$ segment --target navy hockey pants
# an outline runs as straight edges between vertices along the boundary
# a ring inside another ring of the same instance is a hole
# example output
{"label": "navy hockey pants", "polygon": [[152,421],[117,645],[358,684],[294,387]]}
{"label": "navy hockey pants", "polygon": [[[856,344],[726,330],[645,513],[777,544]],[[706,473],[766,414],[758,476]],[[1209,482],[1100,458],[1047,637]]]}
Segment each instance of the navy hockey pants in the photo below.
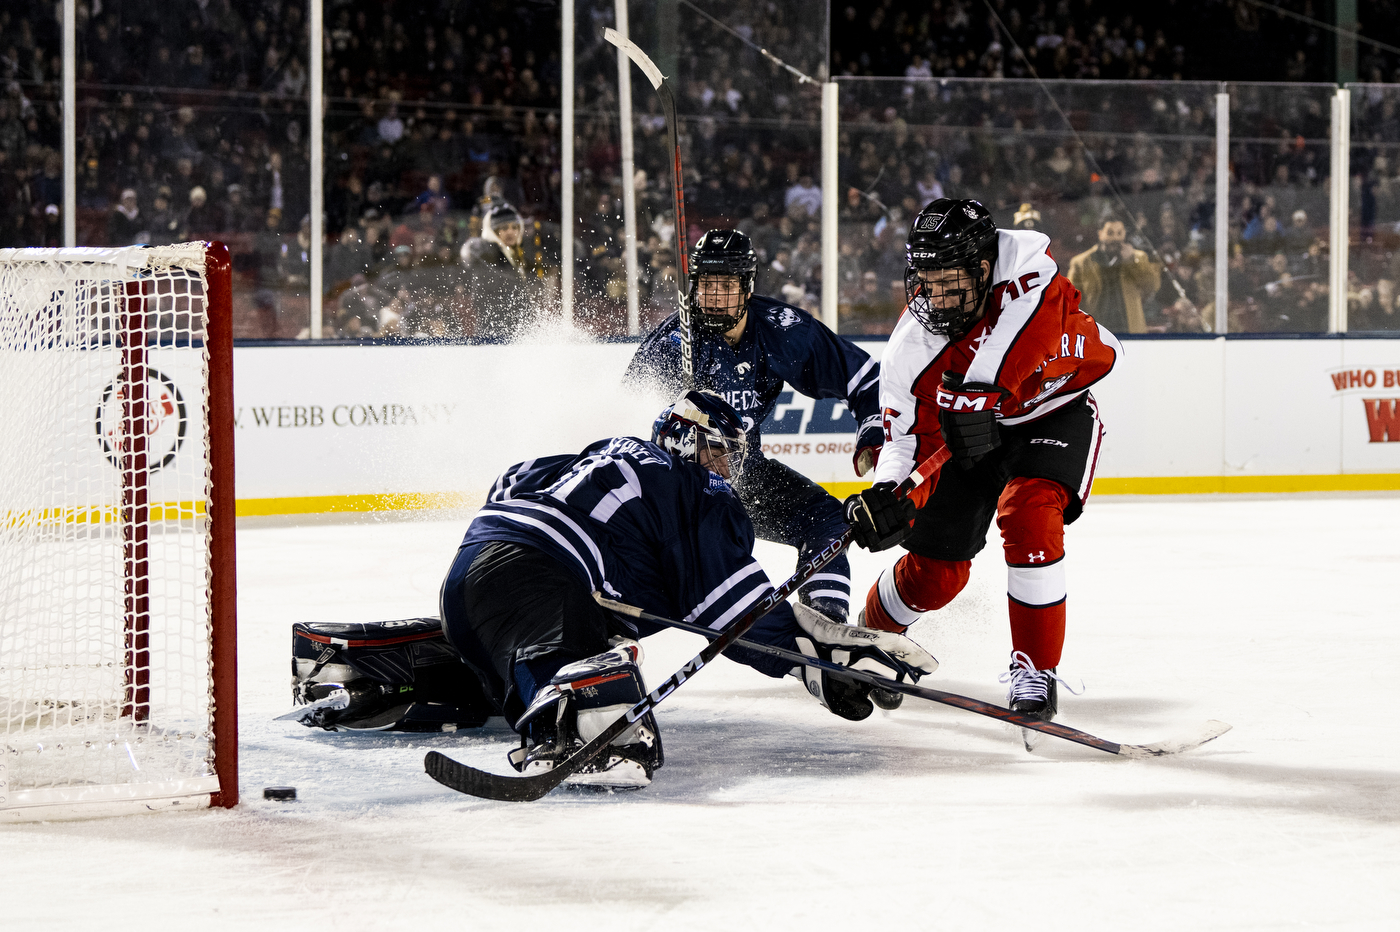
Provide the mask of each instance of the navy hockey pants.
{"label": "navy hockey pants", "polygon": [[[758,538],[798,548],[798,563],[841,536],[847,528],[841,503],[818,485],[781,462],[756,453],[745,460],[743,473],[735,489],[749,515]],[[798,590],[800,601],[840,621],[846,620],[851,588],[849,561],[844,551]]]}

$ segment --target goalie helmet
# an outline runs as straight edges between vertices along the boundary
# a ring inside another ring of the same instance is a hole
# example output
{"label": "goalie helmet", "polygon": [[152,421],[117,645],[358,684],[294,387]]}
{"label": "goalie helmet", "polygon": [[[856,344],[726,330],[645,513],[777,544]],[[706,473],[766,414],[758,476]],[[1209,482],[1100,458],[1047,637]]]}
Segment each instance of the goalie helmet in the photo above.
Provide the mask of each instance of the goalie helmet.
{"label": "goalie helmet", "polygon": [[746,451],[746,434],[741,417],[721,396],[713,393],[692,390],[687,392],[658,416],[653,426],[652,441],[679,458],[700,464],[733,483],[738,481],[742,473]]}
{"label": "goalie helmet", "polygon": [[[702,332],[723,333],[736,327],[746,314],[748,297],[753,293],[758,258],[747,235],[734,229],[718,229],[706,232],[696,243],[689,256],[689,267],[687,301],[695,313],[697,326]],[[700,280],[702,276],[736,276],[739,281],[739,294],[736,302],[717,303],[715,298],[705,299],[700,296]]]}
{"label": "goalie helmet", "polygon": [[[997,259],[998,232],[991,214],[979,201],[939,198],[929,203],[914,219],[907,238],[905,284],[909,310],[928,331],[956,340],[966,335],[979,317],[989,292],[989,274],[982,273],[981,264],[986,259],[994,269]],[[920,271],[956,270],[964,273],[943,284],[940,295],[930,295],[929,283],[920,278]]]}

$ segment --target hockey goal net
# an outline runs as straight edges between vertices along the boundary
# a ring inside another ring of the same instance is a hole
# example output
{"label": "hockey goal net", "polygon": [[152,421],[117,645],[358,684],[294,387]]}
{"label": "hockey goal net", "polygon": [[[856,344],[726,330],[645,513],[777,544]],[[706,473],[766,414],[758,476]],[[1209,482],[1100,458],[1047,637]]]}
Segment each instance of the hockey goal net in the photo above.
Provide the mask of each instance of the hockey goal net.
{"label": "hockey goal net", "polygon": [[0,773],[0,822],[231,805],[237,802],[232,371],[229,256],[223,244],[109,249],[0,249]]}

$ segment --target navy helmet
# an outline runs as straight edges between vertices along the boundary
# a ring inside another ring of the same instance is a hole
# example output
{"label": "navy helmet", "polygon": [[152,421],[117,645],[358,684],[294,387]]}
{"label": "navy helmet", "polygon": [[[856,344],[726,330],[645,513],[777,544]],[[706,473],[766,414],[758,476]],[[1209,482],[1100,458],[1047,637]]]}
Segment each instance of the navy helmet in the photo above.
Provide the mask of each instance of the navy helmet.
{"label": "navy helmet", "polygon": [[[990,290],[990,274],[983,274],[981,264],[985,259],[994,270],[997,260],[998,232],[990,212],[979,201],[939,198],[928,204],[914,219],[907,238],[905,283],[909,310],[928,331],[956,340],[966,335],[979,317]],[[927,284],[919,276],[920,271],[959,270],[965,273],[942,287],[940,306],[929,300]]]}
{"label": "navy helmet", "polygon": [[710,392],[692,390],[686,392],[658,416],[653,426],[652,441],[679,458],[702,465],[732,482],[737,482],[742,473],[746,451],[746,434],[741,416],[720,396]]}
{"label": "navy helmet", "polygon": [[[753,292],[758,260],[749,237],[741,231],[730,229],[715,229],[703,234],[690,252],[687,301],[696,314],[696,323],[701,332],[720,333],[733,329],[745,317],[748,297]],[[739,279],[740,293],[737,304],[707,306],[701,303],[699,292],[701,276],[734,276]]]}

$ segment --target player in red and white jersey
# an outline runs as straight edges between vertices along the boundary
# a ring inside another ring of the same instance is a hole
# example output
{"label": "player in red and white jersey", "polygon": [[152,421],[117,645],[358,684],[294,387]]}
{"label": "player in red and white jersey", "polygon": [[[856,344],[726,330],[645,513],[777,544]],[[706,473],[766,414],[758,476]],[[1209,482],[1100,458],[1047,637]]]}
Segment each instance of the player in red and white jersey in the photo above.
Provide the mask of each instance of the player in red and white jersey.
{"label": "player in red and white jersey", "polygon": [[[882,357],[881,404],[886,435],[871,489],[849,498],[845,505],[858,542],[874,551],[900,544],[909,552],[884,572],[868,594],[862,624],[902,633],[923,613],[944,607],[967,585],[971,559],[983,548],[991,519],[996,516],[1008,569],[1008,598],[1013,650],[1008,682],[1010,707],[1049,720],[1057,710],[1056,682],[1065,630],[1064,526],[1078,518],[1089,497],[1103,430],[1089,387],[1108,374],[1123,351],[1115,337],[1079,308],[1079,293],[1058,271],[1046,236],[1035,231],[998,230],[986,209],[977,201],[940,198],[930,203],[913,221],[907,243],[906,290],[909,302]],[[944,442],[954,456],[934,481],[922,484],[908,500],[896,500],[893,488]],[[873,696],[897,705],[898,693]]]}

